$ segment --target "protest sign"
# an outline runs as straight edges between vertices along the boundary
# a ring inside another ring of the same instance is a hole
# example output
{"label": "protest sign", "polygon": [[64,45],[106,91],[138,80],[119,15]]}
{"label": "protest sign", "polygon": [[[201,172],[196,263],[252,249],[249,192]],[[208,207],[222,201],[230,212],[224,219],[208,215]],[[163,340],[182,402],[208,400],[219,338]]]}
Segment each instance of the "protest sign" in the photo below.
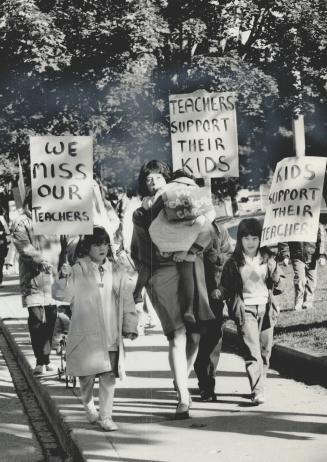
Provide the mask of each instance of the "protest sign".
{"label": "protest sign", "polygon": [[91,234],[93,229],[92,208],[92,197],[93,193],[92,182],[93,178],[92,157],[92,137],[86,136],[32,136],[30,142],[32,197],[32,218],[36,234]]}
{"label": "protest sign", "polygon": [[292,157],[284,159],[277,164],[271,185],[262,233],[261,246],[276,244],[280,242],[298,241],[315,242],[317,238],[321,199],[326,167],[326,159],[321,157]]}
{"label": "protest sign", "polygon": [[230,176],[239,177],[238,151],[236,117],[234,94],[229,92],[217,93],[210,93],[200,90],[190,94],[182,94],[170,95],[169,99],[170,111],[170,130],[171,136],[173,169],[184,169],[198,178],[204,177],[213,178]]}

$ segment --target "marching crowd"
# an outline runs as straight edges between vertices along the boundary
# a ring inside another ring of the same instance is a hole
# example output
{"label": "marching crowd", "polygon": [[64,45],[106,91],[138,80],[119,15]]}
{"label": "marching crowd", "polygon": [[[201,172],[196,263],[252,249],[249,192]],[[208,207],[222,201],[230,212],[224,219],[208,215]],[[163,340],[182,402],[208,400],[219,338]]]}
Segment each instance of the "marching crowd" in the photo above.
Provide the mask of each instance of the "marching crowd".
{"label": "marching crowd", "polygon": [[[55,326],[63,311],[69,325],[66,349],[67,374],[79,377],[81,397],[88,421],[107,431],[114,431],[118,427],[112,419],[116,378],[125,376],[123,338],[135,339],[140,333],[140,314],[153,305],[168,343],[168,359],[177,396],[175,419],[188,419],[192,402],[188,387],[188,378],[193,368],[197,377],[201,401],[216,401],[215,376],[222,344],[225,305],[231,318],[235,321],[242,345],[242,350],[250,387],[253,406],[265,402],[265,381],[273,344],[273,332],[279,312],[275,297],[280,292],[281,266],[292,263],[294,271],[295,310],[312,308],[315,287],[317,282],[317,263],[326,264],[326,232],[321,226],[315,243],[280,243],[278,250],[260,246],[262,225],[256,218],[244,218],[238,225],[236,247],[232,248],[228,233],[217,217],[214,209],[192,176],[181,170],[173,172],[164,162],[154,160],[142,165],[138,181],[140,202],[135,201],[135,209],[126,222],[127,213],[122,190],[115,204],[119,217],[118,222],[108,221],[105,226],[95,223],[93,234],[79,237],[67,236],[41,236],[35,234],[31,217],[31,191],[26,195],[22,214],[12,224],[11,235],[19,256],[19,272],[23,304],[28,310],[28,324],[36,365],[34,371],[36,375],[53,370],[50,357]],[[8,244],[5,240],[9,233],[0,220],[0,255],[2,266]],[[96,376],[99,378],[99,409],[94,405],[93,390]],[[113,212],[112,205],[105,202],[107,211]],[[277,263],[277,254],[281,263]]]}

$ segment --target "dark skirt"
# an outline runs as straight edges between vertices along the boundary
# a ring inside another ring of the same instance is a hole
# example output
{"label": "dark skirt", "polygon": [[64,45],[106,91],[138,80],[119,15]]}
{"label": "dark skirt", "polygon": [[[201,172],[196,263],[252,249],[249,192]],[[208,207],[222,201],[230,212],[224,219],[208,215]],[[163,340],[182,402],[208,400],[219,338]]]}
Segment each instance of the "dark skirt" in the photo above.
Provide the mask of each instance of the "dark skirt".
{"label": "dark skirt", "polygon": [[152,303],[161,323],[163,331],[169,340],[173,339],[175,331],[185,326],[188,332],[193,333],[200,333],[202,323],[216,318],[215,317],[209,304],[204,272],[203,261],[199,256],[194,264],[194,273],[196,289],[194,312],[197,322],[196,324],[185,324],[183,318],[183,297],[180,286],[180,275],[177,267],[175,264],[157,267],[153,273],[147,284],[147,291]]}

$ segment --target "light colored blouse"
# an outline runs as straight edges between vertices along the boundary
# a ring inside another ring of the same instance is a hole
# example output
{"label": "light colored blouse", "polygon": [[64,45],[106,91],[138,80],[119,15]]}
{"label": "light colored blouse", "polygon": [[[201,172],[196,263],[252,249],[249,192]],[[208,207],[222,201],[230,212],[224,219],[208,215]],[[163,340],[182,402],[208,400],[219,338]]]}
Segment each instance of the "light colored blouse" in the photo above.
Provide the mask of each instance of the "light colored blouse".
{"label": "light colored blouse", "polygon": [[94,274],[100,293],[105,327],[108,351],[118,351],[118,318],[117,305],[113,299],[112,282],[112,265],[107,258],[104,263],[105,264],[99,265],[92,261],[92,266]]}
{"label": "light colored blouse", "polygon": [[266,283],[267,278],[268,274],[268,270],[267,263],[263,263],[262,257],[259,252],[254,258],[250,257],[244,254],[245,265],[240,268],[240,273],[242,278],[243,286],[243,297],[245,305],[257,305],[266,304],[268,301],[268,289]]}

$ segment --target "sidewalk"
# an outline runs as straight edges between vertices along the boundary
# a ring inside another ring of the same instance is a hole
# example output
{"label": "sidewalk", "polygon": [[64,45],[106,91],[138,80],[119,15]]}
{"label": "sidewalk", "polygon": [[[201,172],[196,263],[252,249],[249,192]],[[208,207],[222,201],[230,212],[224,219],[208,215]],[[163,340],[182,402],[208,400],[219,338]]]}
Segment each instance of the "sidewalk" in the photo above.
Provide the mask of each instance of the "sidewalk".
{"label": "sidewalk", "polygon": [[[243,360],[230,350],[222,354],[217,379],[218,403],[203,403],[197,400],[196,379],[192,376],[189,383],[193,393],[192,419],[182,421],[173,421],[176,400],[168,365],[167,342],[158,327],[149,331],[147,335],[132,342],[126,340],[128,379],[124,382],[117,382],[114,412],[114,417],[120,428],[118,432],[106,433],[86,422],[79,396],[79,388],[66,390],[64,381],[59,382],[57,375],[46,374],[40,379],[34,378],[27,366],[35,367],[23,309],[18,307],[19,294],[11,295],[9,287],[0,288],[0,316],[4,319],[4,313],[10,312],[17,320],[4,320],[4,324],[10,333],[22,361],[37,393],[62,436],[76,449],[76,459],[91,462],[107,461],[128,462],[201,462],[283,462],[325,462],[327,447],[327,389],[317,386],[308,386],[302,383],[280,377],[278,373],[270,371],[267,386],[268,402],[264,405],[252,408],[246,395],[249,391],[248,379],[245,374]],[[59,358],[54,356],[53,361],[59,363]]]}

